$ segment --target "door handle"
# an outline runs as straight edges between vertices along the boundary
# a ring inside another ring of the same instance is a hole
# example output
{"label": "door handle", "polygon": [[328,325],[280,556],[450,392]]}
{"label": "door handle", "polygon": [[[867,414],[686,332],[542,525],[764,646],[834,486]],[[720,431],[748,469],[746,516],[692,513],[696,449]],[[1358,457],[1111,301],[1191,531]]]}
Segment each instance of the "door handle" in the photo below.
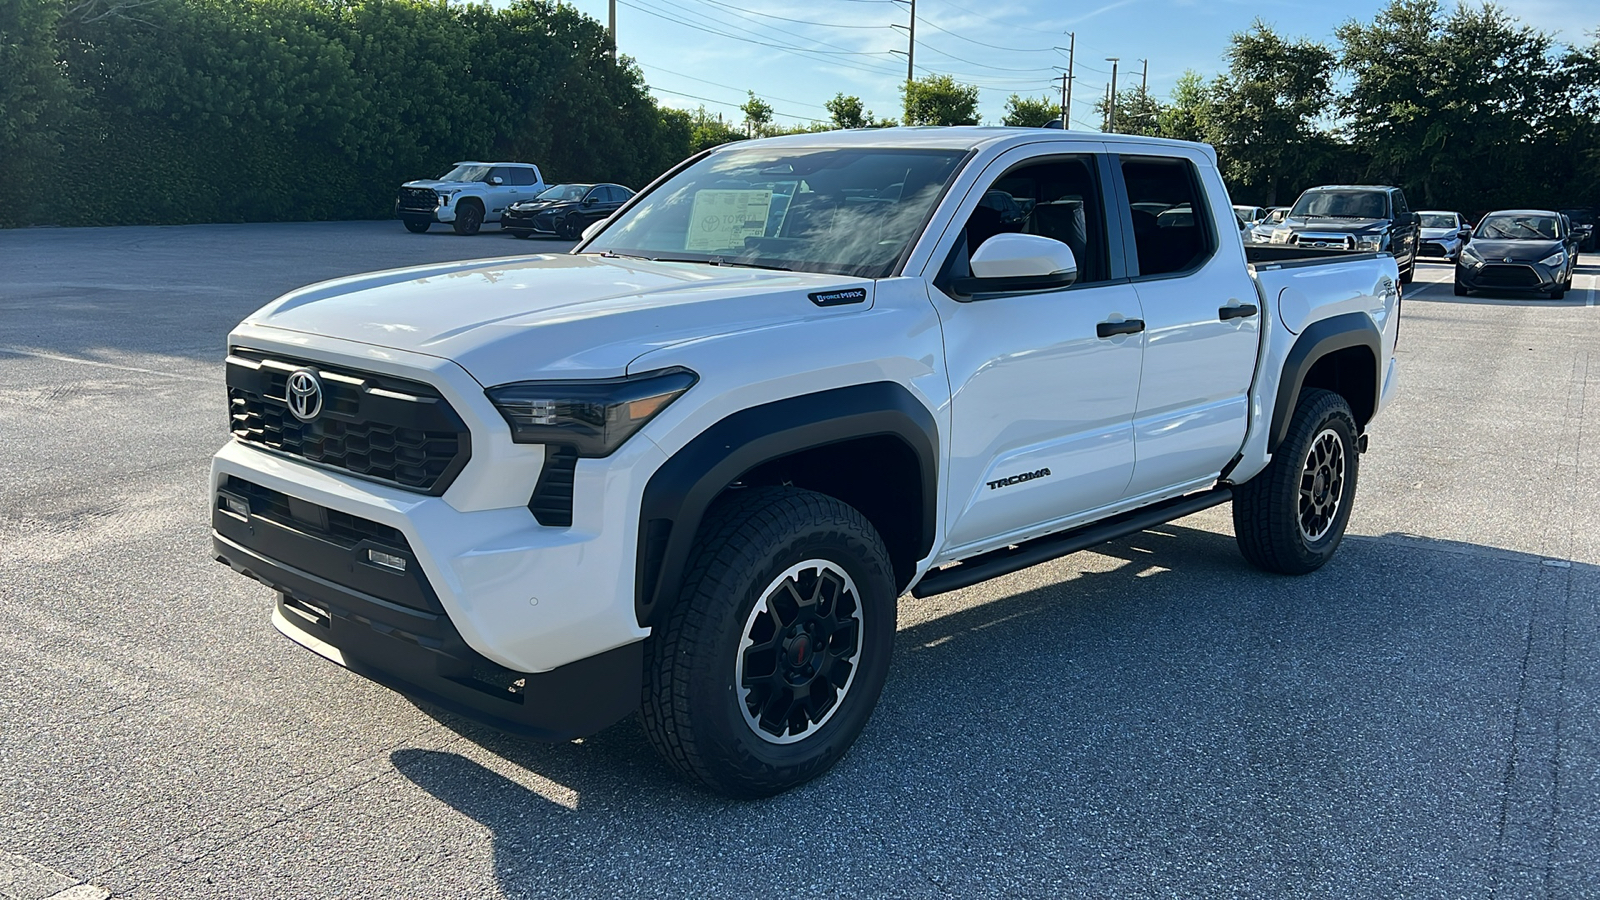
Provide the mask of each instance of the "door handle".
{"label": "door handle", "polygon": [[1252,304],[1242,304],[1235,306],[1227,306],[1219,308],[1219,320],[1226,321],[1237,318],[1243,318],[1255,316],[1259,311],[1257,306]]}
{"label": "door handle", "polygon": [[1120,321],[1110,321],[1097,324],[1097,335],[1101,338],[1108,338],[1119,335],[1139,333],[1145,329],[1145,322],[1141,319],[1127,319]]}

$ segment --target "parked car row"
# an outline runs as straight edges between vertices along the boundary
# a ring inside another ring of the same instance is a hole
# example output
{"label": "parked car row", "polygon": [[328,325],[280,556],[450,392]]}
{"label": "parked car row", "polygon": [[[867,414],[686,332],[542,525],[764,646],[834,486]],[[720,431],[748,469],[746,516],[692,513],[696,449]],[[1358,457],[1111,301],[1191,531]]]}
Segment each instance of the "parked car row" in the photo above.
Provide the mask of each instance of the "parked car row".
{"label": "parked car row", "polygon": [[409,232],[424,233],[435,223],[450,224],[457,235],[475,235],[485,223],[500,222],[501,229],[523,239],[542,234],[576,241],[586,227],[611,215],[635,194],[632,189],[616,184],[546,184],[538,167],[527,163],[462,161],[437,179],[406,182],[399,190],[394,211]]}

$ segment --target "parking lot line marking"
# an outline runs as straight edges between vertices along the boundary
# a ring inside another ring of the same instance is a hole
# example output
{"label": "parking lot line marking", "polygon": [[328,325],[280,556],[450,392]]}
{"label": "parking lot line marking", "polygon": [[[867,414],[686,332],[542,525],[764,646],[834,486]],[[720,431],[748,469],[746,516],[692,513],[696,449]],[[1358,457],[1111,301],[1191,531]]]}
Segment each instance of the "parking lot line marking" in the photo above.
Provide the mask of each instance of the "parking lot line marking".
{"label": "parking lot line marking", "polygon": [[215,381],[211,378],[143,368],[42,352],[13,347],[0,346],[0,354],[8,354],[113,369],[210,384]]}
{"label": "parking lot line marking", "polygon": [[112,892],[99,886],[87,884],[73,877],[15,854],[0,851],[0,896],[22,900],[105,900]]}

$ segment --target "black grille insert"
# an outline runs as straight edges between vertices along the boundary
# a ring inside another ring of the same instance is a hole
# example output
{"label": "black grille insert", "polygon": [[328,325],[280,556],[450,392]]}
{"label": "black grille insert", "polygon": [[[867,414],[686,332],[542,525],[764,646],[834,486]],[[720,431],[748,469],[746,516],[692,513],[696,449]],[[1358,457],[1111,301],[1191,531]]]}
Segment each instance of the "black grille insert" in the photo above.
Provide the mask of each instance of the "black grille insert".
{"label": "black grille insert", "polygon": [[[464,423],[437,390],[423,383],[234,347],[226,366],[231,432],[241,441],[365,478],[424,493],[441,494],[470,459],[470,435]],[[307,423],[292,415],[285,400],[288,376],[301,367],[314,370],[323,386],[324,402],[321,414]]]}
{"label": "black grille insert", "polygon": [[568,445],[546,445],[546,456],[537,486],[528,504],[536,519],[541,525],[553,527],[571,527],[573,520],[573,508],[575,469],[578,459],[576,448]]}
{"label": "black grille insert", "polygon": [[314,535],[351,549],[362,542],[371,542],[395,548],[410,554],[409,543],[401,532],[393,527],[344,512],[298,501],[293,501],[285,494],[230,475],[224,483],[223,490],[247,500],[252,516],[261,518]]}
{"label": "black grille insert", "polygon": [[1537,287],[1542,283],[1540,277],[1531,267],[1524,265],[1508,265],[1493,264],[1484,267],[1478,274],[1476,279],[1481,285],[1515,288],[1528,288]]}

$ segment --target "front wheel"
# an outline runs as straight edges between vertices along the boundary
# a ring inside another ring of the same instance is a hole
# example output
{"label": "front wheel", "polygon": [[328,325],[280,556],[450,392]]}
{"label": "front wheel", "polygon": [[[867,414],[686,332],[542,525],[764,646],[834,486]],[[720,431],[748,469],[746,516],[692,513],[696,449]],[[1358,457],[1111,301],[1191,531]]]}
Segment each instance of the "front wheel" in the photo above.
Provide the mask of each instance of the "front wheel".
{"label": "front wheel", "polygon": [[1454,284],[1454,295],[1463,297],[1471,295],[1471,291],[1467,288],[1458,280]]}
{"label": "front wheel", "polygon": [[678,602],[647,642],[641,718],[652,744],[671,766],[717,792],[740,798],[769,797],[824,773],[843,756],[869,720],[886,679],[896,623],[896,592],[888,553],[874,528],[858,511],[832,497],[794,488],[751,488],[731,492],[707,518]]}
{"label": "front wheel", "polygon": [[568,240],[578,240],[581,236],[583,228],[583,223],[575,216],[569,216],[559,224],[558,229],[559,236],[563,239]]}
{"label": "front wheel", "polygon": [[479,232],[484,218],[484,210],[476,201],[464,201],[457,208],[453,228],[456,234],[466,236],[474,235]]}
{"label": "front wheel", "polygon": [[1356,422],[1345,398],[1327,390],[1309,389],[1301,393],[1289,430],[1267,468],[1245,483],[1234,488],[1233,517],[1237,544],[1247,560],[1259,568],[1283,574],[1305,574],[1320,568],[1333,556],[1345,532],[1356,490],[1359,458],[1356,446]]}
{"label": "front wheel", "polygon": [[1551,300],[1559,300],[1564,299],[1566,292],[1566,287],[1563,285],[1559,285],[1551,290],[1548,295]]}
{"label": "front wheel", "polygon": [[1407,285],[1412,283],[1415,273],[1416,263],[1414,259],[1411,264],[1403,271],[1399,275],[1399,282],[1403,285]]}

